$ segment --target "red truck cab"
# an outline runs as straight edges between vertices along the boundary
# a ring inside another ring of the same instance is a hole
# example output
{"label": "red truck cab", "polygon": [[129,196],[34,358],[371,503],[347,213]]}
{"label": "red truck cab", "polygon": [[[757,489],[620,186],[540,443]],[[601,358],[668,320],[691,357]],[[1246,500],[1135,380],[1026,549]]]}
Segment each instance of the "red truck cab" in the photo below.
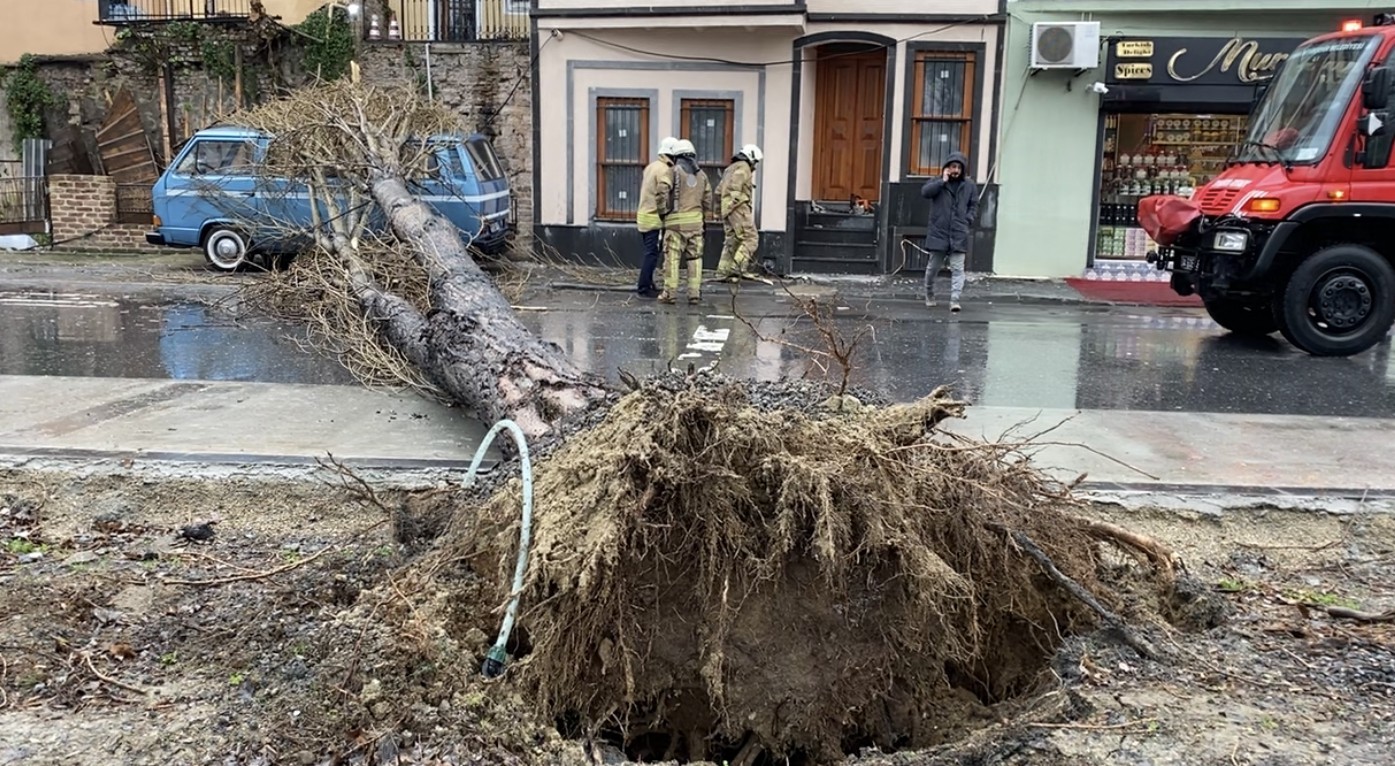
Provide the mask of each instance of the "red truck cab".
{"label": "red truck cab", "polygon": [[1360,353],[1383,341],[1395,323],[1395,167],[1391,166],[1395,121],[1390,109],[1395,92],[1395,14],[1380,14],[1372,25],[1316,37],[1298,47],[1273,79],[1254,109],[1247,138],[1238,146],[1225,171],[1186,201],[1150,196],[1139,203],[1140,220],[1161,249],[1148,257],[1162,270],[1171,270],[1171,287],[1181,295],[1199,294],[1214,321],[1234,333],[1261,335],[1279,331],[1294,345],[1310,354],[1343,356]]}

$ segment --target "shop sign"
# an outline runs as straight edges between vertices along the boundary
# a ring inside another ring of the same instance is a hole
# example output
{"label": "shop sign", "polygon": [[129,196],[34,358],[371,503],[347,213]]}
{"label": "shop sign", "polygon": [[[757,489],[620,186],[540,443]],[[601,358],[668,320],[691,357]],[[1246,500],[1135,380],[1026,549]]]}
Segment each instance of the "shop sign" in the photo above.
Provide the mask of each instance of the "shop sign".
{"label": "shop sign", "polygon": [[[1304,40],[1300,39],[1258,38],[1158,38],[1150,40],[1126,40],[1117,42],[1113,49],[1113,79],[1137,82],[1146,80],[1152,84],[1251,85],[1266,81],[1276,73],[1279,67]],[[1151,71],[1143,76],[1138,59],[1146,59]]]}
{"label": "shop sign", "polygon": [[1153,65],[1150,63],[1121,63],[1116,64],[1114,68],[1114,78],[1118,80],[1150,80],[1153,75]]}
{"label": "shop sign", "polygon": [[1127,58],[1151,58],[1154,54],[1154,43],[1151,41],[1122,41],[1116,44],[1115,52],[1115,56],[1120,59]]}

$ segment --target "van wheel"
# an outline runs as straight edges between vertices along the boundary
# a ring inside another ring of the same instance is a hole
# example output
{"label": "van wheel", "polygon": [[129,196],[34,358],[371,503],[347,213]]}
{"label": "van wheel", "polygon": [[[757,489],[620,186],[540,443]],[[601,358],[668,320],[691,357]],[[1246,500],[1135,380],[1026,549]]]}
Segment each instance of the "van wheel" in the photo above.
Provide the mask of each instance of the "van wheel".
{"label": "van wheel", "polygon": [[235,271],[242,267],[247,261],[249,249],[248,242],[240,232],[228,227],[219,226],[210,230],[205,237],[203,245],[204,254],[208,264],[216,270],[227,272]]}
{"label": "van wheel", "polygon": [[1395,268],[1375,251],[1361,245],[1341,244],[1326,248],[1300,263],[1291,276],[1276,307],[1280,328],[1287,340],[1300,349],[1316,356],[1349,356],[1363,352],[1383,340],[1395,322]]}
{"label": "van wheel", "polygon": [[1207,313],[1221,327],[1237,335],[1248,336],[1262,336],[1272,334],[1278,328],[1269,301],[1249,302],[1218,297],[1203,300]]}

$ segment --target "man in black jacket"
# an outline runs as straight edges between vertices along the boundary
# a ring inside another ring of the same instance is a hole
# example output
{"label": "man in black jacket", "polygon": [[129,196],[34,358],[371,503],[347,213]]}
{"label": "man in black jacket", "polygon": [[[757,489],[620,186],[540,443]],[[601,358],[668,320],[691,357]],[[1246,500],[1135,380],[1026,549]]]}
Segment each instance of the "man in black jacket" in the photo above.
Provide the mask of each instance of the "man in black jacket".
{"label": "man in black jacket", "polygon": [[921,195],[930,201],[930,212],[924,246],[929,255],[925,278],[926,307],[937,306],[934,291],[935,279],[948,258],[951,271],[950,311],[960,312],[960,299],[965,280],[965,264],[971,228],[978,206],[978,190],[975,181],[967,176],[967,157],[959,152],[952,152],[945,164],[941,178],[931,179],[922,186]]}

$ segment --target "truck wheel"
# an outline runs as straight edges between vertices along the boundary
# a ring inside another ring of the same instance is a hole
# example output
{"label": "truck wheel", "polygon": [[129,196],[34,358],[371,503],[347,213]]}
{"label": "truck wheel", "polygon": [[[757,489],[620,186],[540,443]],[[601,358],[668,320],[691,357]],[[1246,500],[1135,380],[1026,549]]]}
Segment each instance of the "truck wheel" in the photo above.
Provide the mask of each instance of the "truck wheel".
{"label": "truck wheel", "polygon": [[216,270],[227,272],[235,271],[246,263],[249,249],[247,239],[239,232],[227,226],[216,226],[207,233],[204,239],[203,249],[207,263]]}
{"label": "truck wheel", "polygon": [[1278,310],[1280,328],[1286,339],[1295,346],[1315,356],[1349,356],[1363,352],[1381,341],[1395,322],[1395,268],[1375,251],[1360,245],[1343,244],[1329,247],[1304,260],[1292,274],[1283,292]]}
{"label": "truck wheel", "polygon": [[1212,319],[1223,328],[1235,334],[1245,336],[1264,336],[1272,333],[1279,328],[1268,301],[1255,303],[1217,297],[1210,299],[1204,299],[1205,308]]}

